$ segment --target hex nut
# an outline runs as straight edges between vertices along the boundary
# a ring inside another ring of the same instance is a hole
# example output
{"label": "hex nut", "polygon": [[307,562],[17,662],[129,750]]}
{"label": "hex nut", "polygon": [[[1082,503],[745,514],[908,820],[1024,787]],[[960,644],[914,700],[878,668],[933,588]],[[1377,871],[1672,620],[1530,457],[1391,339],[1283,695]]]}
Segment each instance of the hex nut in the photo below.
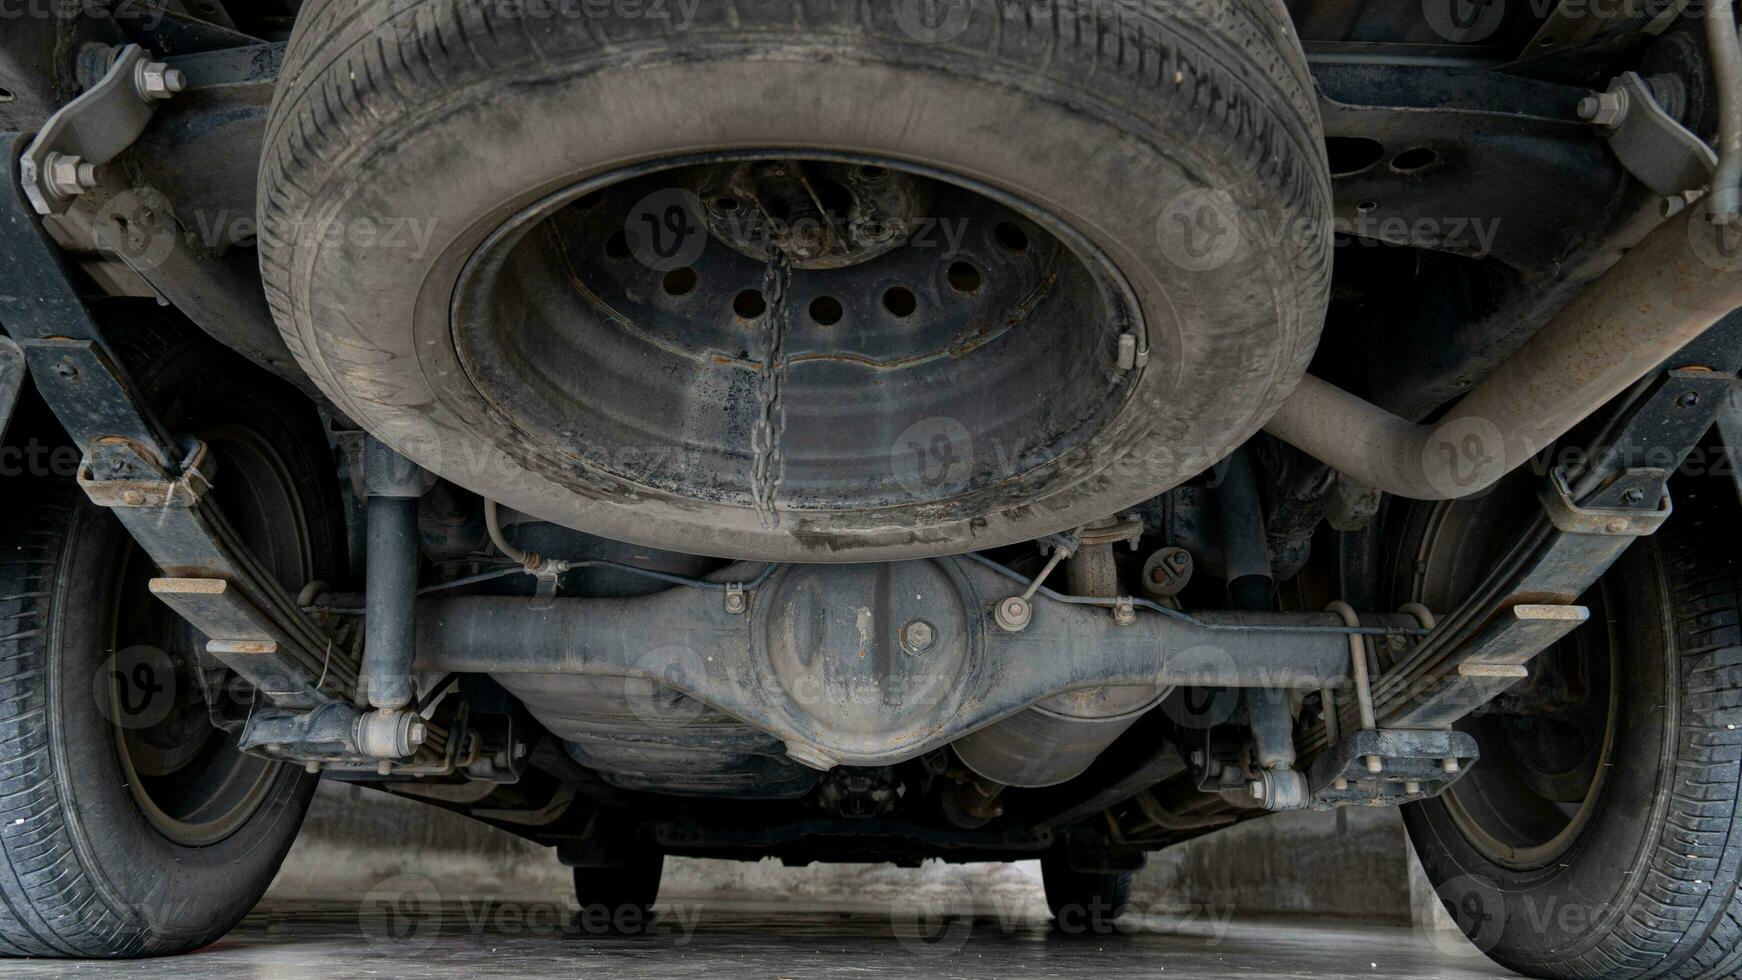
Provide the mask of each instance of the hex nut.
{"label": "hex nut", "polygon": [[79,156],[60,153],[49,153],[43,163],[49,188],[60,197],[75,197],[96,186],[95,166],[82,160]]}
{"label": "hex nut", "polygon": [[1002,600],[997,605],[994,618],[999,626],[1009,632],[1020,632],[1029,625],[1032,615],[1032,607],[1028,601],[1019,596],[1013,596]]}
{"label": "hex nut", "polygon": [[930,623],[916,619],[905,624],[900,631],[900,641],[902,649],[907,653],[915,655],[924,653],[936,643],[936,631]]}
{"label": "hex nut", "polygon": [[1577,111],[1582,120],[1607,128],[1614,128],[1619,126],[1627,113],[1629,105],[1625,91],[1615,90],[1584,97],[1578,102]]}
{"label": "hex nut", "polygon": [[165,100],[184,90],[186,86],[186,78],[184,73],[161,62],[142,62],[136,70],[135,88],[141,98],[147,101],[160,101]]}

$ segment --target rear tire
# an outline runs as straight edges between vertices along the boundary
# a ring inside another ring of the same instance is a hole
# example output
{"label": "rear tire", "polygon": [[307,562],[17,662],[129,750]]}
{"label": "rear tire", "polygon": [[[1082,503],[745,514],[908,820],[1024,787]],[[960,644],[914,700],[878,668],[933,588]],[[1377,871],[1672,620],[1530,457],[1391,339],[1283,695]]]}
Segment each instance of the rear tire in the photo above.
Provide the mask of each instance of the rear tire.
{"label": "rear tire", "polygon": [[[0,522],[0,955],[44,957],[134,957],[186,952],[216,941],[250,910],[270,883],[296,834],[316,781],[297,768],[241,756],[232,737],[211,725],[193,666],[198,663],[198,635],[143,590],[154,569],[111,513],[90,503],[63,472],[9,478]],[[251,432],[290,476],[290,498],[308,504],[288,528],[300,541],[293,549],[282,534],[257,539],[254,532],[282,526],[282,511],[236,504],[237,525],[270,567],[330,576],[341,567],[336,479],[319,422],[305,398],[202,339],[143,315],[130,319],[122,356],[173,430],[206,438],[221,466],[215,491],[224,502],[273,499],[274,492],[247,461],[217,448]],[[128,653],[150,647],[162,654]]]}
{"label": "rear tire", "polygon": [[1115,921],[1128,911],[1133,874],[1083,872],[1072,869],[1064,855],[1050,855],[1042,858],[1041,867],[1046,902],[1053,917],[1055,930],[1065,935],[1105,935],[1113,930]]}
{"label": "rear tire", "polygon": [[[1411,839],[1442,901],[1469,938],[1494,960],[1529,977],[1726,978],[1742,972],[1742,730],[1742,579],[1733,554],[1739,520],[1734,491],[1718,479],[1687,479],[1674,487],[1677,512],[1660,532],[1633,545],[1582,602],[1593,607],[1592,622],[1541,658],[1560,657],[1571,689],[1533,690],[1529,681],[1502,696],[1488,716],[1459,723],[1482,744],[1483,761],[1445,797],[1403,808]],[[1406,576],[1429,563],[1399,562]],[[1461,502],[1440,507],[1482,507],[1480,502]]]}
{"label": "rear tire", "polygon": [[581,909],[580,918],[584,926],[608,928],[612,931],[627,933],[639,932],[649,924],[652,906],[657,899],[663,868],[664,854],[654,851],[639,852],[627,865],[608,867],[577,867],[573,869],[574,886]]}

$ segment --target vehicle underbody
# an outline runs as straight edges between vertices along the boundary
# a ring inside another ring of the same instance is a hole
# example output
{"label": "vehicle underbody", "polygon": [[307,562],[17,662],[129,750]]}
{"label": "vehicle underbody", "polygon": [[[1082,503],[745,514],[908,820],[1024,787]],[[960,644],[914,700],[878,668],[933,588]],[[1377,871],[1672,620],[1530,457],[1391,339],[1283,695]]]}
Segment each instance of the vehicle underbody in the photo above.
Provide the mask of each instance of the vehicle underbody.
{"label": "vehicle underbody", "polygon": [[[1604,808],[1639,807],[1675,794],[1638,788],[1626,744],[1729,745],[1742,409],[1742,59],[1731,3],[797,1],[708,6],[379,2],[89,4],[0,26],[0,432],[18,512],[56,519],[12,619],[65,622],[69,609],[107,610],[82,662],[47,641],[45,669],[91,672],[139,823],[186,851],[226,846],[278,806],[299,817],[317,773],[476,817],[551,847],[583,897],[646,905],[665,854],[790,862],[1048,861],[1049,902],[1097,904],[1153,852],[1271,812],[1399,805],[1453,915],[1541,887],[1543,872],[1605,838]],[[1481,935],[1503,963],[1545,975],[1651,975],[1696,953],[1623,963],[1598,949],[1604,929],[1571,936]],[[114,956],[186,948],[235,917],[215,911],[183,927],[146,918],[111,943],[0,928],[17,953]],[[1670,700],[1686,711],[1639,713],[1651,662],[1690,672]],[[1713,836],[1742,817],[1734,791],[1710,835],[1665,846],[1733,868]],[[1688,936],[1720,918],[1725,902],[1686,911]],[[1701,760],[1741,779],[1734,753]]]}

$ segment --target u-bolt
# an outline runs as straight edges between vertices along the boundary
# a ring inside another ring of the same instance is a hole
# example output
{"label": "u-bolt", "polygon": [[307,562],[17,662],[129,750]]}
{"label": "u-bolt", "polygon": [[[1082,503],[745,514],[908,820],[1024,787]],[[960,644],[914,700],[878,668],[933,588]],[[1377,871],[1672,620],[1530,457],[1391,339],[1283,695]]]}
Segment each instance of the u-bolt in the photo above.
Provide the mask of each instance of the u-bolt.
{"label": "u-bolt", "polygon": [[[1352,633],[1348,637],[1351,655],[1352,678],[1354,683],[1360,722],[1363,730],[1371,731],[1377,728],[1366,653],[1366,644],[1363,636]],[[1346,626],[1353,628],[1360,626],[1358,613],[1347,603],[1340,600],[1328,604],[1327,609],[1340,615]],[[1368,755],[1365,761],[1368,773],[1377,774],[1383,771],[1383,760],[1377,755]]]}

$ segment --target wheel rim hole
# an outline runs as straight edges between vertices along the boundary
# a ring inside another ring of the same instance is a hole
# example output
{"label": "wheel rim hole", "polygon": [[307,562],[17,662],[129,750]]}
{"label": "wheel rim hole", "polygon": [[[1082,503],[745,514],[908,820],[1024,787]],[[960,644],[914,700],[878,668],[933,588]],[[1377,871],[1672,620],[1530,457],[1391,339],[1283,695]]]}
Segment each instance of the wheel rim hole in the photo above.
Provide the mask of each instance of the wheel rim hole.
{"label": "wheel rim hole", "polygon": [[607,257],[620,260],[630,257],[631,251],[625,233],[620,229],[611,234],[606,241],[605,250]]}
{"label": "wheel rim hole", "polygon": [[917,300],[913,292],[904,287],[893,287],[885,292],[882,298],[882,305],[889,314],[898,318],[905,318],[912,315],[917,309]]}
{"label": "wheel rim hole", "polygon": [[810,305],[809,313],[812,320],[816,323],[823,326],[830,326],[840,322],[844,315],[844,310],[839,300],[829,296],[817,297]]}
{"label": "wheel rim hole", "polygon": [[887,176],[887,170],[882,167],[867,165],[859,168],[859,176],[868,181],[878,181]]}
{"label": "wheel rim hole", "polygon": [[951,264],[947,271],[947,279],[951,287],[959,293],[969,294],[978,291],[983,283],[982,275],[976,267],[966,261],[959,261]]}
{"label": "wheel rim hole", "polygon": [[16,97],[14,93],[9,89],[0,86],[0,103],[8,103],[14,101]]}
{"label": "wheel rim hole", "polygon": [[994,228],[994,237],[1000,246],[1013,253],[1020,254],[1027,251],[1030,243],[1027,233],[1018,225],[1008,222],[1001,222]]}
{"label": "wheel rim hole", "polygon": [[1436,150],[1426,147],[1416,147],[1405,150],[1392,159],[1390,167],[1397,173],[1412,173],[1425,169],[1437,161],[1438,157]]}
{"label": "wheel rim hole", "polygon": [[732,214],[738,212],[741,207],[741,202],[736,198],[723,196],[716,199],[713,203],[715,210],[723,214]]}
{"label": "wheel rim hole", "polygon": [[749,289],[739,292],[734,299],[733,306],[734,312],[740,317],[746,319],[755,319],[763,315],[766,310],[766,301],[762,293],[755,289]]}
{"label": "wheel rim hole", "polygon": [[698,283],[698,277],[694,269],[687,267],[667,271],[662,280],[662,287],[667,294],[674,297],[680,297],[693,292]]}
{"label": "wheel rim hole", "polygon": [[1369,214],[1378,208],[1378,202],[1369,200],[1363,201],[1357,204],[1356,209],[1359,214],[1364,215]]}

